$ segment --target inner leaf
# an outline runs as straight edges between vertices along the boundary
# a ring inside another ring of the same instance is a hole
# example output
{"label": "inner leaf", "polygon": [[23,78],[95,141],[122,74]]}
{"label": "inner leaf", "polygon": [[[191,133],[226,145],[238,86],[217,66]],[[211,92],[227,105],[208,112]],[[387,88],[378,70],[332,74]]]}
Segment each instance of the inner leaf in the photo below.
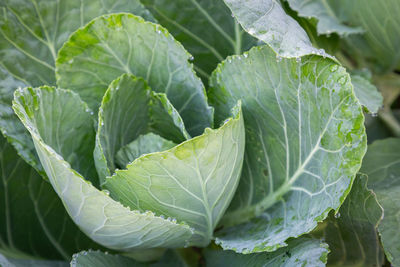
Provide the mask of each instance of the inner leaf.
{"label": "inner leaf", "polygon": [[117,153],[115,159],[117,166],[122,169],[126,167],[126,165],[132,162],[137,158],[144,154],[155,152],[159,152],[167,150],[175,146],[176,144],[170,141],[165,139],[160,136],[153,133],[149,133],[144,135],[140,135],[138,138],[127,145],[121,148]]}

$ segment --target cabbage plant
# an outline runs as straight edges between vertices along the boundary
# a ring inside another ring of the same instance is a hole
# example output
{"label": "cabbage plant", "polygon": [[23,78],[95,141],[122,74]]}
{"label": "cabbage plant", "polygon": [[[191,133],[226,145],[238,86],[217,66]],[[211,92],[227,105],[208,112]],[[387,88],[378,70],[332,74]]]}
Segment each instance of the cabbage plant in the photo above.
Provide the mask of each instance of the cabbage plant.
{"label": "cabbage plant", "polygon": [[[398,194],[396,148],[398,140],[394,138],[376,142],[367,149],[367,141],[388,136],[400,136],[400,126],[391,107],[397,97],[399,59],[395,48],[399,39],[390,30],[396,31],[400,22],[392,13],[386,20],[387,32],[367,19],[374,7],[377,21],[386,17],[376,6],[382,5],[388,10],[400,9],[398,1],[354,2],[275,0],[190,0],[163,1],[159,0],[109,1],[64,0],[54,1],[0,0],[0,58],[0,146],[1,191],[0,213],[0,265],[74,266],[314,266],[380,266],[390,261],[396,267],[399,257],[396,231],[398,206],[395,201]],[[377,36],[385,42],[377,43]]]}

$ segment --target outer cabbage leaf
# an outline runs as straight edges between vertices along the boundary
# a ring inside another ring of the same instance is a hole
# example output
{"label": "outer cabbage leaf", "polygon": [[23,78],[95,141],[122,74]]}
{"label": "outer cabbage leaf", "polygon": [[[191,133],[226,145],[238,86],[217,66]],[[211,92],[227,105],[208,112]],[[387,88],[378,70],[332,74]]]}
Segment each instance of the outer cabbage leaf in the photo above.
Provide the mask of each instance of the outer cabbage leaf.
{"label": "outer cabbage leaf", "polygon": [[152,92],[145,82],[142,78],[137,78],[130,74],[125,74],[120,77],[111,83],[103,98],[99,113],[95,155],[96,167],[100,176],[101,185],[106,177],[115,171],[115,157],[117,152],[124,146],[137,138],[141,135],[149,132],[153,132],[178,143],[182,142],[190,137],[186,131],[183,121],[179,114],[163,94]]}
{"label": "outer cabbage leaf", "polygon": [[367,189],[367,176],[363,175],[358,175],[354,183],[351,191],[337,214],[329,218],[325,224],[324,235],[324,239],[327,243],[331,251],[328,257],[329,266],[366,266],[374,267],[383,265],[384,257],[377,231],[378,225],[383,218],[383,210],[377,201],[375,194],[370,190]]}
{"label": "outer cabbage leaf", "polygon": [[280,267],[311,266],[320,267],[325,266],[327,259],[327,255],[329,252],[328,245],[318,240],[309,238],[298,238],[300,239],[293,240],[289,242],[288,247],[280,249],[272,253],[257,253],[246,255],[240,254],[230,251],[211,250],[211,249],[206,250],[205,255],[207,266],[212,267],[222,267],[226,266],[237,267],[247,266],[260,267],[268,266],[269,267]]}
{"label": "outer cabbage leaf", "polygon": [[293,18],[286,14],[279,1],[280,0],[223,0],[231,10],[233,14],[245,30],[250,34],[269,45],[276,53],[280,57],[298,57],[310,54],[318,54],[327,57],[331,57],[322,49],[318,50],[313,47],[306,32]]}
{"label": "outer cabbage leaf", "polygon": [[334,0],[313,0],[309,1],[293,0],[287,0],[289,3],[291,8],[297,11],[299,16],[311,18],[312,17],[318,20],[317,26],[317,30],[319,34],[327,34],[336,33],[340,35],[345,36],[351,34],[356,34],[363,33],[363,29],[360,27],[354,27],[348,26],[344,23],[347,21],[347,17],[341,9],[348,8],[353,4],[346,6],[340,1]]}
{"label": "outer cabbage leaf", "polygon": [[366,108],[368,112],[373,113],[377,113],[379,109],[383,106],[383,98],[381,94],[378,90],[377,87],[372,84],[371,81],[361,75],[353,74],[351,76],[351,81],[354,87],[354,92],[360,103],[360,104]]}
{"label": "outer cabbage leaf", "polygon": [[35,257],[53,259],[63,259],[68,260],[71,255],[82,248],[96,247],[75,225],[69,217],[50,184],[43,180],[42,177],[21,158],[17,154],[12,145],[8,143],[4,137],[0,135],[0,171],[1,175],[0,192],[0,251],[8,255],[14,255],[19,257],[24,254],[28,254]]}
{"label": "outer cabbage leaf", "polygon": [[236,190],[239,180],[243,161],[245,134],[240,104],[234,108],[234,118],[229,119],[219,128],[215,130],[207,128],[204,134],[184,142],[173,148],[163,152],[148,154],[137,159],[127,166],[127,170],[117,170],[113,176],[106,179],[105,188],[110,191],[112,197],[125,205],[142,211],[151,210],[160,215],[171,217],[184,222],[196,230],[191,242],[192,245],[201,246],[206,246],[213,236],[213,231],[229,204]]}
{"label": "outer cabbage leaf", "polygon": [[400,265],[400,234],[398,230],[400,226],[400,220],[399,216],[400,206],[400,179],[399,175],[400,171],[400,139],[392,138],[375,141],[369,148],[363,162],[360,172],[364,173],[368,175],[368,187],[374,191],[380,204],[383,208],[384,212],[384,217],[378,227],[380,234],[382,244],[386,255],[389,261],[395,266]]}
{"label": "outer cabbage leaf", "polygon": [[338,209],[349,191],[366,149],[366,140],[363,114],[353,91],[349,76],[342,67],[330,60],[315,56],[302,57],[300,61],[293,59],[285,59],[279,62],[275,61],[275,53],[266,46],[251,49],[247,55],[230,57],[219,66],[212,76],[211,83],[213,87],[209,93],[210,100],[216,110],[216,121],[221,121],[237,99],[242,99],[246,133],[246,149],[242,176],[238,191],[227,214],[222,221],[224,225],[236,224],[252,217],[256,217],[248,223],[223,229],[219,234],[217,241],[224,247],[246,253],[260,251],[270,251],[285,245],[285,240],[291,237],[296,237],[310,231],[327,216],[330,209]]}
{"label": "outer cabbage leaf", "polygon": [[[320,3],[314,6],[308,6],[315,9],[307,12],[310,16],[311,13],[321,21],[321,13],[329,12],[331,17],[336,17],[345,24],[354,28],[362,28],[365,34],[356,35],[352,35],[345,38],[346,42],[345,48],[352,57],[358,61],[360,67],[367,65],[377,72],[388,72],[393,70],[400,64],[400,52],[398,48],[400,45],[400,16],[397,15],[400,11],[400,2],[397,0],[355,0],[351,1],[345,0],[331,0],[325,1],[319,0],[307,1]],[[292,4],[295,2],[302,2],[295,0],[288,0],[292,7],[302,15],[304,10],[301,6]],[[321,10],[320,5],[325,2],[324,6]]]}
{"label": "outer cabbage leaf", "polygon": [[12,143],[23,158],[43,175],[43,170],[39,163],[31,138],[18,119],[12,112],[11,104],[13,91],[19,87],[48,85],[55,85],[55,60],[57,52],[71,33],[92,19],[103,14],[117,12],[131,12],[153,21],[151,14],[140,4],[139,0],[124,0],[116,2],[111,0],[61,0],[57,1],[37,0],[5,0],[0,2],[1,15],[0,20],[0,101],[1,105],[0,116],[0,127],[7,137]]}
{"label": "outer cabbage leaf", "polygon": [[[177,223],[156,216],[150,212],[142,213],[138,211],[133,211],[110,198],[106,192],[101,192],[88,182],[64,160],[69,156],[63,149],[59,150],[62,154],[57,153],[57,141],[68,140],[73,137],[78,139],[86,135],[85,129],[77,126],[92,125],[91,119],[87,114],[85,106],[76,93],[59,89],[50,89],[46,87],[33,89],[29,88],[16,91],[13,106],[16,113],[29,131],[31,135],[41,162],[53,188],[61,199],[69,215],[85,234],[95,241],[111,249],[128,250],[139,248],[166,247],[174,247],[183,246],[192,235],[193,230],[183,223]],[[71,104],[62,106],[63,115],[62,120],[56,116],[48,120],[46,124],[40,123],[41,116],[57,113],[61,106],[51,105],[51,101],[55,102],[63,100]],[[70,125],[73,131],[57,131],[61,125]],[[52,132],[58,133],[55,139],[48,138]],[[44,97],[49,94],[53,97]],[[76,153],[81,150],[72,151]]]}
{"label": "outer cabbage leaf", "polygon": [[246,33],[231,15],[231,13],[223,1],[206,0],[201,1],[193,0],[188,1],[184,0],[165,1],[163,0],[144,0],[142,2],[153,14],[161,24],[168,28],[177,40],[181,42],[184,46],[194,57],[194,63],[196,71],[203,78],[207,80],[212,71],[216,68],[217,64],[223,60],[229,55],[236,54],[240,54],[255,45],[257,40]]}
{"label": "outer cabbage leaf", "polygon": [[109,267],[129,267],[133,266],[138,267],[182,267],[186,266],[178,256],[172,251],[167,251],[164,255],[159,261],[152,263],[143,263],[124,256],[118,255],[114,255],[97,251],[83,251],[73,256],[73,260],[71,262],[71,267],[86,267],[91,266],[102,267],[100,266]]}
{"label": "outer cabbage leaf", "polygon": [[84,27],[75,32],[59,51],[57,62],[57,83],[61,88],[66,87],[79,93],[82,98],[93,109],[97,110],[108,85],[121,74],[128,73],[144,78],[152,89],[157,92],[164,92],[183,118],[190,134],[195,135],[201,134],[205,127],[210,126],[212,118],[212,110],[208,107],[203,84],[193,71],[192,66],[188,61],[190,54],[162,27],[130,14],[115,14],[98,17]]}

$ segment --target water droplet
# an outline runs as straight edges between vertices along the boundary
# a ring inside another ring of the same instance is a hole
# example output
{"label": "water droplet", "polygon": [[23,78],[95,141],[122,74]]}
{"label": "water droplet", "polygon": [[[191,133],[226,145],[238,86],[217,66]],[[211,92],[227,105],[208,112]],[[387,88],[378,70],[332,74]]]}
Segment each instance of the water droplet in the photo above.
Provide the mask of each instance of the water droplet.
{"label": "water droplet", "polygon": [[106,256],[107,255],[110,253],[107,251],[104,252]]}
{"label": "water droplet", "polygon": [[172,223],[176,223],[177,221],[174,217],[171,221]]}
{"label": "water droplet", "polygon": [[101,125],[102,126],[104,126],[104,122],[102,120]]}
{"label": "water droplet", "polygon": [[338,65],[333,65],[330,67],[330,71],[333,72],[337,71],[338,69]]}
{"label": "water droplet", "polygon": [[341,214],[339,213],[340,212],[336,213],[334,217],[336,218],[340,218]]}
{"label": "water droplet", "polygon": [[342,84],[343,86],[345,84],[347,80],[346,76],[343,76],[338,79],[338,83]]}
{"label": "water droplet", "polygon": [[94,115],[94,112],[92,111],[91,110],[90,115]]}
{"label": "water droplet", "polygon": [[234,15],[235,14],[231,13],[231,16],[234,17]]}
{"label": "water droplet", "polygon": [[90,111],[89,107],[88,109],[87,107],[85,111],[89,113]]}
{"label": "water droplet", "polygon": [[158,216],[162,219],[165,219],[165,216],[163,215]]}
{"label": "water droplet", "polygon": [[67,62],[70,64],[72,64],[74,60],[72,59],[71,59]]}
{"label": "water droplet", "polygon": [[115,89],[117,92],[119,90],[119,86],[118,85]]}
{"label": "water droplet", "polygon": [[228,61],[230,64],[232,62],[231,58],[229,58]]}
{"label": "water droplet", "polygon": [[194,57],[192,56],[190,56],[189,60],[192,61],[194,60]]}
{"label": "water droplet", "polygon": [[256,31],[252,28],[251,27],[248,31],[249,34],[251,35],[255,34]]}
{"label": "water droplet", "polygon": [[297,63],[300,63],[301,62],[301,58],[299,57],[297,57],[296,60]]}
{"label": "water droplet", "polygon": [[108,195],[109,197],[110,193],[108,190],[105,189],[101,191],[103,192],[107,195]]}
{"label": "water droplet", "polygon": [[156,31],[158,32],[156,33],[161,34],[161,31],[159,30]]}
{"label": "water droplet", "polygon": [[248,56],[247,52],[246,54],[245,52],[244,57],[247,58]]}
{"label": "water droplet", "polygon": [[278,55],[276,57],[276,62],[281,62],[282,61],[282,57]]}
{"label": "water droplet", "polygon": [[376,113],[372,113],[371,116],[373,117],[377,117],[379,115]]}

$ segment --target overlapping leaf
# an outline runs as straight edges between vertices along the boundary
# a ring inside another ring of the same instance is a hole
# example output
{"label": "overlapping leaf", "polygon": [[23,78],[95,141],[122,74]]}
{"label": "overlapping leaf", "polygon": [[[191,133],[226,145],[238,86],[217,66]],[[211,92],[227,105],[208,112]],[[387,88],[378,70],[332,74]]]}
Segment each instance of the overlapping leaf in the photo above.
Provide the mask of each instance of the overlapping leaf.
{"label": "overlapping leaf", "polygon": [[384,256],[378,235],[377,228],[383,217],[383,209],[378,203],[375,195],[372,191],[367,189],[367,176],[363,175],[358,175],[353,185],[352,190],[336,215],[329,218],[326,223],[323,236],[331,251],[328,257],[329,266],[363,266],[367,267],[382,266],[384,260]]}
{"label": "overlapping leaf", "polygon": [[[361,29],[365,32],[362,34],[352,35],[345,38],[346,42],[346,49],[358,63],[359,67],[366,65],[371,66],[376,72],[385,72],[393,70],[398,66],[400,59],[400,53],[398,48],[400,45],[400,18],[398,14],[400,11],[400,2],[396,0],[356,0],[352,1],[342,0],[337,1],[333,0],[324,1],[320,0],[309,1],[305,4],[297,0],[289,0],[290,5],[301,15],[316,17],[319,21],[319,25],[324,25],[328,19],[331,23],[332,19],[345,24],[357,30]],[[341,29],[337,25],[329,30],[340,33]],[[328,33],[323,27],[318,27],[319,33]]]}
{"label": "overlapping leaf", "polygon": [[214,267],[222,267],[226,266],[239,267],[245,266],[262,267],[266,266],[273,267],[278,267],[311,266],[320,267],[325,266],[327,259],[327,255],[329,251],[327,244],[320,242],[319,240],[307,238],[301,238],[290,241],[287,248],[282,248],[272,253],[257,253],[246,255],[240,254],[230,251],[206,250],[205,255],[207,266]]}
{"label": "overlapping leaf", "polygon": [[6,252],[17,257],[26,254],[40,258],[57,259],[61,259],[68,260],[72,254],[83,248],[96,247],[74,224],[66,213],[62,204],[53,190],[50,184],[43,180],[41,176],[32,168],[19,157],[14,149],[6,140],[3,136],[0,136],[0,171],[1,175],[0,192],[0,251]]}
{"label": "overlapping leaf", "polygon": [[57,84],[62,88],[68,88],[79,93],[82,98],[95,111],[100,105],[101,100],[109,84],[122,74],[127,73],[144,78],[151,88],[157,92],[164,92],[185,121],[188,132],[193,135],[200,135],[206,127],[211,126],[212,112],[207,103],[204,87],[201,81],[194,73],[191,65],[188,61],[191,56],[165,29],[158,25],[145,21],[141,18],[128,14],[116,14],[99,17],[74,33],[59,52],[57,60]]}
{"label": "overlapping leaf", "polygon": [[383,208],[384,212],[384,217],[378,226],[385,253],[389,261],[395,266],[400,265],[400,234],[398,230],[400,226],[399,209],[400,211],[400,179],[399,175],[400,165],[400,139],[392,138],[376,141],[368,147],[368,151],[364,159],[360,172],[364,173],[368,175],[368,187],[374,191],[380,204]]}
{"label": "overlapping leaf", "polygon": [[227,214],[223,220],[225,225],[241,222],[245,222],[248,218],[257,217],[246,224],[223,229],[217,240],[223,247],[243,252],[270,251],[285,245],[285,240],[291,237],[296,237],[310,231],[322,220],[326,217],[330,209],[338,209],[350,189],[353,179],[360,166],[366,147],[365,130],[363,124],[364,118],[357,100],[354,95],[349,76],[344,69],[332,61],[315,56],[302,57],[300,61],[293,59],[285,59],[277,63],[275,53],[265,46],[252,49],[249,53],[242,56],[229,58],[219,66],[213,74],[211,82],[213,87],[209,95],[210,99],[216,110],[217,121],[221,121],[237,99],[242,99],[246,133],[246,150],[243,171],[239,189]]}
{"label": "overlapping leaf", "polygon": [[145,0],[141,2],[154,14],[161,25],[167,27],[177,40],[181,42],[184,46],[194,57],[195,70],[204,80],[208,80],[209,76],[219,63],[229,55],[236,54],[240,54],[256,44],[257,40],[246,33],[232,16],[230,11],[223,1],[218,1],[210,0],[202,1],[192,0],[188,1],[184,0],[167,1],[161,0]]}
{"label": "overlapping leaf", "polygon": [[288,0],[289,3],[292,9],[296,10],[298,12],[299,16],[311,18],[312,17],[318,19],[317,30],[319,34],[326,34],[337,33],[340,35],[358,34],[363,33],[363,29],[360,27],[352,27],[346,25],[347,19],[345,12],[341,12],[342,10],[347,8],[351,8],[351,3],[346,6],[344,5],[343,1],[329,0],[313,0],[309,1],[293,0]]}
{"label": "overlapping leaf", "polygon": [[[112,249],[127,250],[135,248],[170,247],[183,246],[192,235],[192,229],[185,224],[178,223],[155,216],[152,212],[145,212],[133,211],[110,198],[105,192],[101,192],[88,182],[65,161],[75,159],[71,155],[81,156],[93,148],[84,142],[78,143],[91,133],[89,126],[93,125],[91,118],[86,111],[87,107],[81,102],[77,94],[65,90],[43,87],[35,89],[27,88],[16,92],[13,107],[19,117],[31,134],[37,151],[42,164],[54,189],[61,199],[69,215],[85,234],[98,243]],[[55,116],[49,119],[50,114],[57,114],[60,107],[51,103],[60,101],[64,102],[62,110],[63,117]],[[75,147],[74,151],[64,150],[60,145]],[[69,126],[72,130],[61,130],[60,125],[64,127]],[[42,116],[48,119],[46,124],[41,123]],[[57,138],[51,138],[55,132]]]}
{"label": "overlapping leaf", "polygon": [[243,161],[244,143],[244,128],[240,105],[235,108],[234,118],[230,119],[222,126],[215,130],[207,128],[204,134],[189,140],[167,151],[145,155],[128,165],[126,170],[117,170],[113,176],[106,179],[105,188],[109,190],[113,198],[119,200],[122,204],[141,211],[152,210],[157,214],[174,218],[185,222],[195,230],[195,235],[191,241],[192,245],[203,246],[208,244],[213,236],[213,231],[229,204],[238,185]]}
{"label": "overlapping leaf", "polygon": [[139,267],[183,267],[187,265],[172,251],[167,251],[163,257],[159,261],[146,263],[136,261],[131,258],[118,255],[112,255],[107,253],[103,253],[99,251],[83,251],[73,256],[73,260],[71,262],[71,267],[79,267],[96,266],[119,267],[128,267],[132,266]]}
{"label": "overlapping leaf", "polygon": [[165,94],[155,93],[148,87],[145,81],[130,74],[125,74],[120,77],[111,83],[103,98],[99,114],[98,123],[98,128],[96,138],[96,148],[95,153],[96,167],[100,176],[101,184],[104,182],[105,177],[113,173],[115,169],[115,158],[118,151],[124,146],[133,141],[141,135],[152,132],[177,143],[181,143],[190,137],[187,133],[181,117],[165,96]]}
{"label": "overlapping leaf", "polygon": [[293,18],[286,14],[279,1],[275,0],[224,0],[238,21],[248,33],[263,41],[271,47],[279,57],[287,57],[289,58],[312,54],[318,54],[325,57],[331,57],[322,50],[315,49],[312,45],[307,34],[304,30]]}
{"label": "overlapping leaf", "polygon": [[42,173],[42,169],[34,152],[34,147],[28,132],[23,127],[16,116],[12,112],[11,105],[12,95],[15,89],[26,86],[55,85],[55,61],[57,52],[71,33],[99,15],[116,12],[131,12],[144,17],[149,20],[153,20],[152,15],[136,0],[111,1],[89,0],[62,0],[58,1],[36,0],[5,0],[0,2],[1,15],[0,20],[0,88],[1,92],[0,97],[1,106],[0,115],[0,126],[2,130],[15,147],[20,155],[37,170]]}

